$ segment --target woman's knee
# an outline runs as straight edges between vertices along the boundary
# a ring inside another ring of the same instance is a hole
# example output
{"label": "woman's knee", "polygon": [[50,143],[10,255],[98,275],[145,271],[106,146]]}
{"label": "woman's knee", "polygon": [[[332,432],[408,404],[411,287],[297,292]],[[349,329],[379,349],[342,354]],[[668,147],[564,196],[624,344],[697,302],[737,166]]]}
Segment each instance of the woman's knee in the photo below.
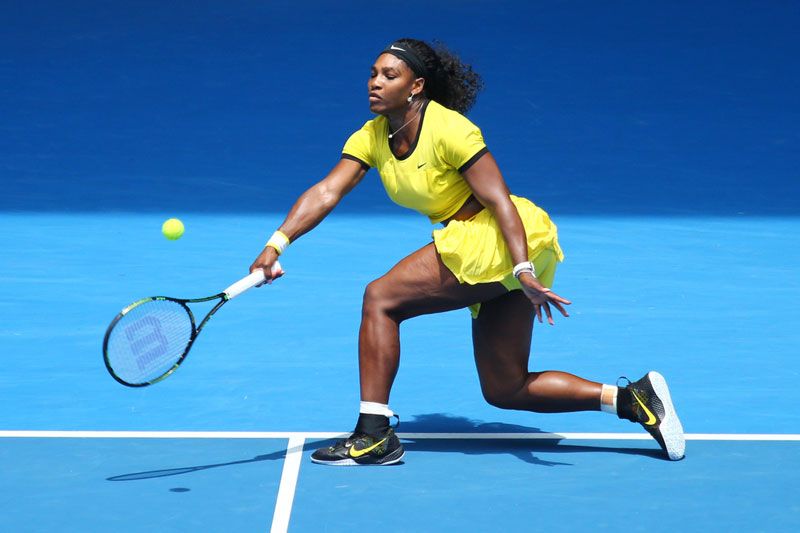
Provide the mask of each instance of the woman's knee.
{"label": "woman's knee", "polygon": [[390,315],[394,309],[393,299],[388,284],[381,278],[371,282],[366,286],[363,297],[362,310],[362,314],[367,315],[371,315],[377,313]]}
{"label": "woman's knee", "polygon": [[488,404],[501,409],[517,409],[516,395],[516,391],[508,388],[501,389],[489,388],[482,388],[483,397]]}
{"label": "woman's knee", "polygon": [[516,410],[523,410],[537,412],[549,412],[552,410],[548,408],[548,400],[535,393],[529,385],[528,379],[521,379],[519,383],[509,384],[505,383],[501,386],[491,387],[482,387],[483,398],[492,406],[503,409]]}

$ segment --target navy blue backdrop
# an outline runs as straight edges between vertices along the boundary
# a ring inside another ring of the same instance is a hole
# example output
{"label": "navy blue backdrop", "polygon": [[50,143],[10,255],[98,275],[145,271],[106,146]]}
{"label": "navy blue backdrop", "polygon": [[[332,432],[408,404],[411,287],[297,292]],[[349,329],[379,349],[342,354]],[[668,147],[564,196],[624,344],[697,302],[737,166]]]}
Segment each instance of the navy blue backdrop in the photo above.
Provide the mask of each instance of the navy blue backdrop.
{"label": "navy blue backdrop", "polygon": [[[469,116],[480,125],[514,192],[528,196],[556,214],[797,215],[800,195],[799,62],[800,3],[792,2],[620,2],[436,1],[422,3],[217,1],[195,2],[64,2],[38,0],[2,6],[0,41],[0,210],[8,211],[162,211],[285,212],[300,192],[334,165],[346,136],[370,118],[365,91],[368,69],[377,51],[392,39],[403,36],[443,40],[485,77],[486,88]],[[375,171],[339,209],[373,213],[400,210],[384,197]]]}

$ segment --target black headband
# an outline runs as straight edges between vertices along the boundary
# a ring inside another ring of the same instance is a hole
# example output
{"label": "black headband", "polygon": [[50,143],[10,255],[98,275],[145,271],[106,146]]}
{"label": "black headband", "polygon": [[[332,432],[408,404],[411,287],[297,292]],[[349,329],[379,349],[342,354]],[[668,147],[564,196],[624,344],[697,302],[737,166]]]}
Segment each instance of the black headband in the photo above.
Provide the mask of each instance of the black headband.
{"label": "black headband", "polygon": [[428,74],[427,70],[423,61],[408,47],[395,42],[393,43],[383,50],[382,54],[386,53],[391,54],[404,61],[418,77],[427,78]]}

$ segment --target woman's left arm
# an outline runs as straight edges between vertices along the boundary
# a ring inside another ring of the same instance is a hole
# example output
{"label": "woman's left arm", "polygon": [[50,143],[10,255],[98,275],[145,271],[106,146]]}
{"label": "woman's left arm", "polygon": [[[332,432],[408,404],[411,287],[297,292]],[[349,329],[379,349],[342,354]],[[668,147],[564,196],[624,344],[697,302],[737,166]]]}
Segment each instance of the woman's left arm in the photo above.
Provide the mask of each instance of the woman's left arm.
{"label": "woman's left arm", "polygon": [[[510,252],[512,261],[515,265],[529,260],[527,253],[527,241],[524,226],[515,205],[511,201],[508,188],[496,162],[491,153],[486,153],[462,173],[478,201],[491,212],[497,221]],[[564,316],[569,316],[563,306],[572,303],[544,287],[530,272],[524,272],[519,275],[519,280],[524,292],[534,305],[534,309],[540,322],[542,321],[541,307],[544,307],[549,323],[554,324],[549,304],[553,304]]]}

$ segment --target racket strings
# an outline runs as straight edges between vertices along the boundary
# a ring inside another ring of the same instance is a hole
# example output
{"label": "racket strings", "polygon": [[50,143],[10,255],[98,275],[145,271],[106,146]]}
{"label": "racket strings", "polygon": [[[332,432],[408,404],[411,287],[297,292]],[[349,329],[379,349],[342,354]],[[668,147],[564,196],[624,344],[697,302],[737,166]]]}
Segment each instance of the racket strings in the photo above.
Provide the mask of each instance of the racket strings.
{"label": "racket strings", "polygon": [[186,308],[178,302],[167,300],[149,300],[132,308],[116,323],[109,336],[106,356],[111,367],[117,377],[130,384],[142,384],[151,382],[167,373],[179,362],[191,340],[193,331],[192,320]]}

